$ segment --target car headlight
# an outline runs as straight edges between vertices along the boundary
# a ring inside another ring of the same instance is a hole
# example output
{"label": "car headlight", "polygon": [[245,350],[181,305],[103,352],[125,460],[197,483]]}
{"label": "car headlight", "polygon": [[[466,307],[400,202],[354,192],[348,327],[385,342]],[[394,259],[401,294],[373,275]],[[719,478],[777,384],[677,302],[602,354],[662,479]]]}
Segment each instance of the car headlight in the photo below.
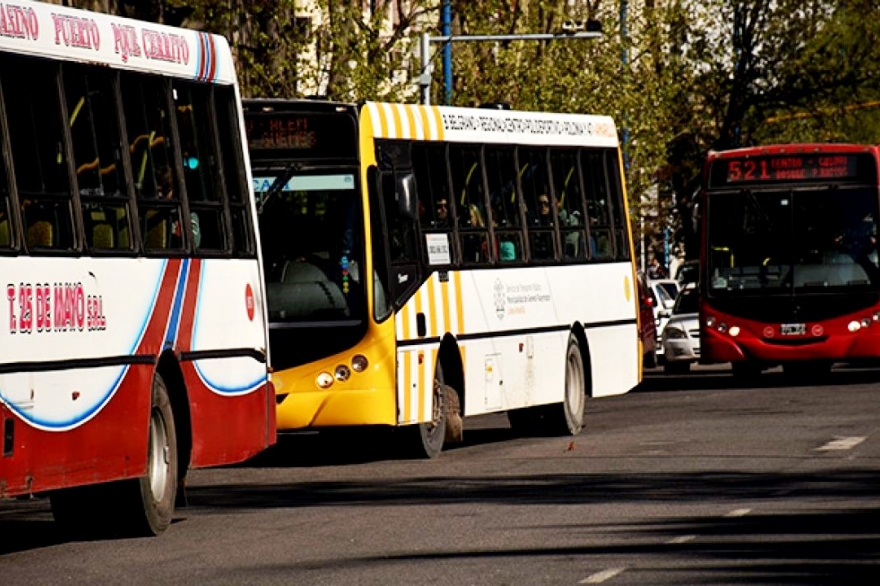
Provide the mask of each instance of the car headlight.
{"label": "car headlight", "polygon": [[666,339],[686,339],[687,337],[686,333],[682,330],[674,327],[670,327],[668,326],[664,329],[663,336]]}

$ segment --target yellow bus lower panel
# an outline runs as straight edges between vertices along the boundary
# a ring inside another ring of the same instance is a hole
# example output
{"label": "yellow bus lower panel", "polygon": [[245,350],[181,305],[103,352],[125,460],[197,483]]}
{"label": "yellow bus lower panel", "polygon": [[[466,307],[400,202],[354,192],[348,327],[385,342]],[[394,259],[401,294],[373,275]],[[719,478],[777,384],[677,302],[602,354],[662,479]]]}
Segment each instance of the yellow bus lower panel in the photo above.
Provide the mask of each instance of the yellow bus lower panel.
{"label": "yellow bus lower panel", "polygon": [[277,408],[277,430],[289,430],[309,428],[369,425],[395,425],[397,420],[395,394],[393,388],[375,388],[298,392],[294,392],[287,395]]}

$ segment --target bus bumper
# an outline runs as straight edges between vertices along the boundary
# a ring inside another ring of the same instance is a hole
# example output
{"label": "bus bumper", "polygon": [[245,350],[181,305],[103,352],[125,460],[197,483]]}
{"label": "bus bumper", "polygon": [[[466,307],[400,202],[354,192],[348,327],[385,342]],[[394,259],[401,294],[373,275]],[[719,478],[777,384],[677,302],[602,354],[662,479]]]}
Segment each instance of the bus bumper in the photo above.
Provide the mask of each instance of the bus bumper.
{"label": "bus bumper", "polygon": [[294,391],[286,395],[277,394],[277,430],[290,430],[311,428],[369,425],[395,425],[397,421],[395,391],[391,388],[362,389]]}
{"label": "bus bumper", "polygon": [[701,362],[707,364],[730,362],[757,361],[767,363],[820,360],[843,361],[851,359],[880,357],[880,323],[875,323],[856,332],[844,331],[810,338],[804,337],[788,339],[767,339],[753,335],[746,331],[735,338],[714,329],[704,328],[701,341]]}

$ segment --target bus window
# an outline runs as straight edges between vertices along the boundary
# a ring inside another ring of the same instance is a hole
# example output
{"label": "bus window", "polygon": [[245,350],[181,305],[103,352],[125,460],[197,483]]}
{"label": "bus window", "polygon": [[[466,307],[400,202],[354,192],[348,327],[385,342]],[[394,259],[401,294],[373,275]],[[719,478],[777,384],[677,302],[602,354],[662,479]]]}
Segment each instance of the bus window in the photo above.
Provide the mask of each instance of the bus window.
{"label": "bus window", "polygon": [[479,147],[465,147],[453,144],[449,148],[450,169],[453,189],[458,216],[462,261],[469,264],[490,262],[491,258],[489,249],[485,207],[485,202],[480,152]]}
{"label": "bus window", "polygon": [[248,192],[244,163],[240,149],[234,148],[242,142],[239,129],[236,109],[237,101],[234,90],[230,87],[222,86],[214,86],[214,101],[217,118],[218,136],[225,138],[220,141],[221,156],[223,164],[222,168],[229,210],[233,251],[236,256],[253,256],[255,251]]}
{"label": "bus window", "polygon": [[29,249],[58,250],[71,250],[74,245],[68,162],[58,92],[57,66],[30,58],[4,55],[0,65],[12,156],[24,222],[25,241]]}
{"label": "bus window", "polygon": [[521,227],[520,205],[516,187],[517,170],[512,148],[487,147],[485,151],[486,169],[489,191],[490,208],[494,231],[495,245],[493,246],[496,258],[501,262],[515,262],[523,259],[523,247]]}
{"label": "bus window", "polygon": [[108,72],[75,64],[63,64],[62,70],[76,174],[82,208],[86,246],[93,250],[131,250],[129,202],[125,186],[125,179],[120,136],[113,78]]}
{"label": "bus window", "polygon": [[226,250],[222,200],[219,179],[219,158],[216,154],[216,144],[211,126],[210,87],[183,82],[174,82],[173,87],[177,125],[180,138],[184,180],[189,210],[194,248],[218,251]]}
{"label": "bus window", "polygon": [[603,151],[584,150],[581,154],[581,163],[584,176],[586,199],[591,258],[604,260],[613,258],[614,254],[611,213]]}
{"label": "bus window", "polygon": [[135,185],[144,248],[148,251],[183,250],[183,241],[181,232],[180,183],[177,174],[171,139],[167,83],[159,77],[137,76],[122,74],[120,83]]}
{"label": "bus window", "polygon": [[538,261],[554,259],[556,238],[554,229],[555,223],[554,211],[547,169],[547,160],[546,149],[527,149],[521,148],[518,153],[519,175],[528,224],[530,258]]}
{"label": "bus window", "polygon": [[452,250],[454,220],[455,216],[454,199],[450,194],[446,159],[446,146],[427,143],[413,143],[412,148],[413,168],[419,202],[420,222],[425,244],[423,249],[426,263],[430,265],[450,265],[454,256]]}
{"label": "bus window", "polygon": [[[10,216],[10,198],[9,175],[7,169],[5,157],[0,156],[0,248],[6,249],[11,248],[13,240],[12,238],[13,234],[12,224]],[[0,132],[0,153],[7,152],[4,135]]]}
{"label": "bus window", "polygon": [[583,259],[587,257],[587,252],[582,194],[580,177],[578,173],[576,151],[562,150],[550,150],[550,161],[557,204],[559,223],[563,248],[563,257],[567,259]]}
{"label": "bus window", "polygon": [[613,229],[617,260],[630,260],[630,250],[626,224],[624,217],[626,212],[620,172],[619,160],[616,152],[606,151],[605,156],[608,182],[610,193],[610,199],[613,212]]}

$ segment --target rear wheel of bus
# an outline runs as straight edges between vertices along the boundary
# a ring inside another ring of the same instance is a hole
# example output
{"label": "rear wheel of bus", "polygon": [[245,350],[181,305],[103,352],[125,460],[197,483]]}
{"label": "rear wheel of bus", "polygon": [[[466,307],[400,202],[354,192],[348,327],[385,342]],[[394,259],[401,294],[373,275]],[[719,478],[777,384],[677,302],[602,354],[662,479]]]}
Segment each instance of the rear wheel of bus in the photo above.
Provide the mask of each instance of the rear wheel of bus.
{"label": "rear wheel of bus", "polygon": [[584,423],[586,400],[586,377],[583,358],[577,337],[573,334],[569,337],[565,360],[564,402],[550,405],[512,410],[507,412],[508,420],[513,430],[524,435],[576,435],[582,430]]}
{"label": "rear wheel of bus", "polygon": [[147,474],[142,477],[107,484],[72,488],[53,492],[50,497],[53,515],[65,532],[71,535],[108,535],[153,536],[162,533],[170,524],[173,513],[177,484],[177,440],[170,400],[167,389],[160,375],[156,373],[152,384],[147,465]]}

